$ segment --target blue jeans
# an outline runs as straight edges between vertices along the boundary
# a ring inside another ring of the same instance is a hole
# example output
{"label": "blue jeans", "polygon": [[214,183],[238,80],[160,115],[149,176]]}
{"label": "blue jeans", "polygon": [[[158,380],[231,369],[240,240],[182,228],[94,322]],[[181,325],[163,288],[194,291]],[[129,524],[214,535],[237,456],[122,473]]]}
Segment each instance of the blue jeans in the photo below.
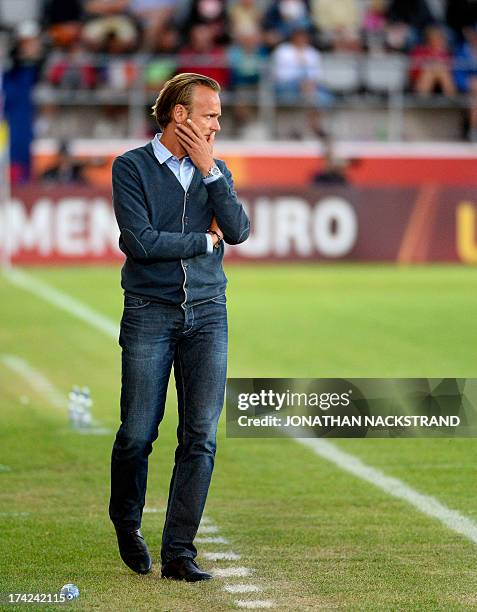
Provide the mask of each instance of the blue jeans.
{"label": "blue jeans", "polygon": [[121,423],[112,450],[110,517],[117,529],[134,530],[140,527],[147,485],[148,457],[152,450],[152,444],[158,436],[158,429],[164,415],[167,388],[172,366],[174,367],[178,404],[177,445],[163,533],[161,555],[163,564],[179,556],[195,558],[197,551],[193,544],[205,504],[214,464],[217,426],[224,400],[227,360],[227,316],[225,295],[194,306],[183,307],[157,303],[126,295],[119,339],[122,350]]}

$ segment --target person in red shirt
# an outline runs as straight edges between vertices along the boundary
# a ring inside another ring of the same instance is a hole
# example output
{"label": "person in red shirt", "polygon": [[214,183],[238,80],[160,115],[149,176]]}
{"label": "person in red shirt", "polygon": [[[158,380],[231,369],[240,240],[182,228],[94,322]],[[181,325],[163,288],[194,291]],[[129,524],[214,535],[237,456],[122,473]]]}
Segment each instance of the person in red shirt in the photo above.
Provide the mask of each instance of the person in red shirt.
{"label": "person in red shirt", "polygon": [[178,55],[178,72],[183,73],[199,73],[215,80],[225,89],[228,87],[230,79],[230,71],[227,65],[227,58],[225,48],[216,44],[214,41],[215,36],[214,31],[209,25],[203,24],[197,24],[192,27],[190,32],[188,45],[181,50]]}
{"label": "person in red shirt", "polygon": [[451,68],[451,62],[452,60],[446,36],[442,29],[436,26],[432,26],[426,29],[424,44],[418,46],[411,52],[411,79],[414,91],[421,95],[429,95],[437,91],[442,93],[447,96],[451,97],[456,94],[456,88],[452,77]]}

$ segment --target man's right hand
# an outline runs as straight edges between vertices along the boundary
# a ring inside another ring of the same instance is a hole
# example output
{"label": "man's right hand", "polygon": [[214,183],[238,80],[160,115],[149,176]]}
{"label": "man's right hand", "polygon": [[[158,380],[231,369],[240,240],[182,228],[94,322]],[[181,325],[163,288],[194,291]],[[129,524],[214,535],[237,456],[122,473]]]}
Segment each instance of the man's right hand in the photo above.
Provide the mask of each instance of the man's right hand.
{"label": "man's right hand", "polygon": [[216,235],[215,234],[211,234],[214,246],[219,242],[219,238],[223,240],[223,234],[218,225],[215,216],[214,216],[210,224],[209,229],[219,235],[219,237]]}

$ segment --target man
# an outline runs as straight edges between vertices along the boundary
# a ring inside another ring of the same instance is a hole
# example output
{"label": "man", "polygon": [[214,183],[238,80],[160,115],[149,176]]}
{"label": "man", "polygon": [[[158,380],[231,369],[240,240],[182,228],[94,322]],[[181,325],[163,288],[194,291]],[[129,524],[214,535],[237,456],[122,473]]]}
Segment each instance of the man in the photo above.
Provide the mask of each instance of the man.
{"label": "man", "polygon": [[110,517],[116,529],[120,554],[124,562],[134,571],[144,574],[151,570],[151,557],[140,530],[146,490],[148,459],[163,416],[170,370],[173,365],[177,392],[179,421],[177,431],[178,440],[162,539],[161,557],[163,577],[192,581],[211,579],[211,575],[200,570],[194,560],[197,552],[193,542],[202,516],[214,464],[217,425],[223,404],[226,375],[227,348],[226,279],[222,266],[224,243],[239,244],[249,236],[249,221],[235,193],[231,174],[224,162],[213,157],[214,138],[220,127],[220,86],[213,79],[192,73],[176,75],[164,85],[153,107],[153,114],[162,130],[147,145],[128,151],[114,160],[112,172],[114,209],[120,230],[120,248],[127,255],[122,271],[124,306],[119,342],[122,348],[121,424],[117,433],[112,454]]}

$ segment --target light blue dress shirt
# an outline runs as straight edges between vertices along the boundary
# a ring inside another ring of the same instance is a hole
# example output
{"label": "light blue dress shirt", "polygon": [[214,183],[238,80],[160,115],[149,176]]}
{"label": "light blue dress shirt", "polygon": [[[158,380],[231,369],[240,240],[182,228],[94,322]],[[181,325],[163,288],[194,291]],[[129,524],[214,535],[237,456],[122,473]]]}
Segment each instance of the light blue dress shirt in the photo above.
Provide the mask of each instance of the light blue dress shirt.
{"label": "light blue dress shirt", "polygon": [[[154,137],[151,143],[156,157],[161,165],[165,163],[174,174],[186,192],[192,179],[195,170],[195,166],[189,156],[186,156],[180,160],[167,149],[160,140],[162,133],[158,132]],[[213,253],[213,241],[211,235],[206,233],[207,243],[207,253]],[[217,180],[221,176],[202,178],[205,184]]]}

